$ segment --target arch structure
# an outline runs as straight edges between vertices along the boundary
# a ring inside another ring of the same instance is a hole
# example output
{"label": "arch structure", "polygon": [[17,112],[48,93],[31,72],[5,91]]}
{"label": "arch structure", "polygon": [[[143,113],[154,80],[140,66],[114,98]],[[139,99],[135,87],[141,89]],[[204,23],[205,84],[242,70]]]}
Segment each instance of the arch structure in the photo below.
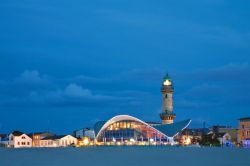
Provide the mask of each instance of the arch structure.
{"label": "arch structure", "polygon": [[154,142],[152,143],[161,142],[169,142],[169,140],[173,140],[173,136],[174,138],[178,133],[184,129],[191,123],[190,119],[171,124],[159,124],[151,126],[151,125],[139,119],[132,116],[126,115],[119,115],[114,117],[107,121],[100,121],[95,124],[94,128],[95,134],[95,138],[97,142],[119,142],[117,143],[124,142],[149,142],[147,143]]}

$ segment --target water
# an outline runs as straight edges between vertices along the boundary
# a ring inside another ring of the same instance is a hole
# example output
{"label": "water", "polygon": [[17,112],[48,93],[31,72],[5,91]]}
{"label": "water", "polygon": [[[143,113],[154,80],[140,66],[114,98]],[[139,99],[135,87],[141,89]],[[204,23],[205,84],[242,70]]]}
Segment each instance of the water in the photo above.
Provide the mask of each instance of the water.
{"label": "water", "polygon": [[196,148],[188,147],[190,148],[176,147],[89,147],[87,148],[49,148],[51,149],[43,148],[21,149],[10,149],[0,148],[0,166],[85,166],[98,166],[102,165],[106,166],[110,165],[125,166],[162,166],[166,165],[181,166],[201,166],[250,166],[250,149],[228,148]]}

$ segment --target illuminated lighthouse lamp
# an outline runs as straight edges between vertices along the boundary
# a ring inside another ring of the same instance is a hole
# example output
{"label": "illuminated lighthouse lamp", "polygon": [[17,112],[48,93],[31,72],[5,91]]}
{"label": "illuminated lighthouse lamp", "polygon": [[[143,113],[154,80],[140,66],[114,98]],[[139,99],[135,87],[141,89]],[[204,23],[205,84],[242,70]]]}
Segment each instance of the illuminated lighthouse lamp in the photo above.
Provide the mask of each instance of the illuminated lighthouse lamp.
{"label": "illuminated lighthouse lamp", "polygon": [[170,86],[172,84],[170,80],[168,80],[168,79],[164,81],[163,84],[163,85],[168,86]]}

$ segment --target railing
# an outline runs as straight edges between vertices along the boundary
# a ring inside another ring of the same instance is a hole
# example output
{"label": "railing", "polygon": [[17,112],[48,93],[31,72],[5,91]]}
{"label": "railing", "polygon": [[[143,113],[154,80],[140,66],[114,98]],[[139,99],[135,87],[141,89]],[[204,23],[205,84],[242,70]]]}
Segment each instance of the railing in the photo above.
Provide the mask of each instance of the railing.
{"label": "railing", "polygon": [[162,113],[160,113],[160,116],[176,116],[176,114],[172,112],[170,113],[169,111],[168,113],[166,112]]}

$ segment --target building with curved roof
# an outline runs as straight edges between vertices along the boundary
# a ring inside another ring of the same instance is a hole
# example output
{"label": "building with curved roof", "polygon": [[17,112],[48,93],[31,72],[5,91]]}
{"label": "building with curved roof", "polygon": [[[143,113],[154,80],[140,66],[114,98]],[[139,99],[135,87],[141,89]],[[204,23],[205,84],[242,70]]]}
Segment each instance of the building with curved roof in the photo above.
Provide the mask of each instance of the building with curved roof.
{"label": "building with curved roof", "polygon": [[114,144],[132,144],[136,143],[140,144],[153,144],[172,143],[173,139],[178,133],[184,129],[190,124],[191,120],[187,120],[171,124],[161,124],[153,126],[139,119],[132,116],[126,115],[119,115],[114,117],[107,121],[100,121],[95,124],[94,129],[96,137],[96,141],[98,142]]}
{"label": "building with curved roof", "polygon": [[160,118],[162,119],[162,123],[147,123],[135,117],[127,115],[119,115],[112,118],[107,121],[100,121],[95,124],[94,128],[95,136],[95,140],[97,143],[108,144],[161,144],[174,143],[174,138],[177,134],[183,130],[191,123],[190,119],[174,123],[174,120],[176,116],[173,110],[173,94],[174,90],[172,81],[168,73],[163,79],[161,87],[162,99],[162,111],[160,114]]}

